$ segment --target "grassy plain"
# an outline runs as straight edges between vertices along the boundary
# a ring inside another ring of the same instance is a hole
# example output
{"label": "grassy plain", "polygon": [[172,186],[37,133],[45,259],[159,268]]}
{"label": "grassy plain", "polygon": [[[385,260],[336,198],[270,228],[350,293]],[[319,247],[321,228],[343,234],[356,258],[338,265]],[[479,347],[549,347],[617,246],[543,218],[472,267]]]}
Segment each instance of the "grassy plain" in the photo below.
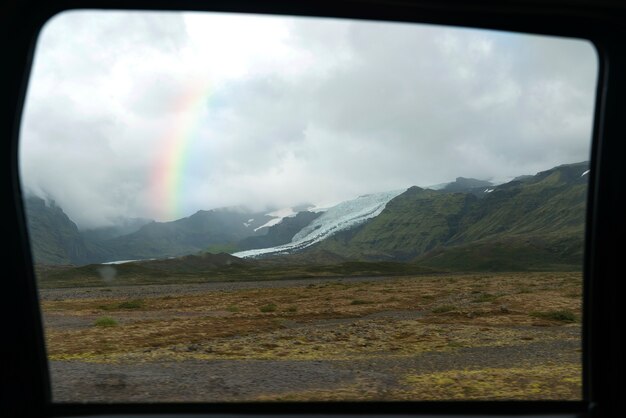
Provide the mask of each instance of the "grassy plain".
{"label": "grassy plain", "polygon": [[[167,370],[167,379],[158,382],[173,400],[187,401],[210,400],[357,400],[544,399],[574,400],[581,398],[581,321],[582,283],[580,272],[536,272],[424,275],[362,279],[323,278],[285,282],[239,288],[226,285],[171,294],[157,286],[119,287],[41,291],[49,358],[53,365],[53,385],[56,400],[129,400],[158,401],[163,399],[146,388],[151,369]],[[213,365],[227,371],[219,377],[223,391],[217,395],[185,389],[190,377],[188,368],[198,364]],[[263,381],[262,372],[245,387],[229,384],[229,364],[239,367],[257,367],[297,369],[300,376],[286,372],[279,383]],[[113,384],[100,383],[92,388],[98,392],[90,399],[86,382],[74,379],[88,365],[99,368],[93,379],[106,375],[107,367],[118,370]],[[141,366],[141,379],[132,373]],[[328,367],[323,377],[314,373]],[[299,387],[299,378],[307,383]]]}

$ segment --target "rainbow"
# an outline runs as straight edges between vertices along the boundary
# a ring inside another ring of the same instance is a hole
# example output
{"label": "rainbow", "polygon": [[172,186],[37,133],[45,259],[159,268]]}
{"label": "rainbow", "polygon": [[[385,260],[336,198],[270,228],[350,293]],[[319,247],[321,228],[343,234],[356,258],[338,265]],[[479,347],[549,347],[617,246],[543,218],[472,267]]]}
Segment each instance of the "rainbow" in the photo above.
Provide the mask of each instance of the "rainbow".
{"label": "rainbow", "polygon": [[199,139],[199,129],[203,119],[202,114],[208,104],[211,91],[207,82],[193,82],[180,96],[173,107],[173,111],[179,115],[173,128],[156,142],[161,149],[152,168],[149,181],[151,193],[152,206],[160,220],[173,220],[187,215],[183,206],[186,187],[186,180],[185,173],[189,166],[189,161],[193,153],[191,151],[194,142]]}

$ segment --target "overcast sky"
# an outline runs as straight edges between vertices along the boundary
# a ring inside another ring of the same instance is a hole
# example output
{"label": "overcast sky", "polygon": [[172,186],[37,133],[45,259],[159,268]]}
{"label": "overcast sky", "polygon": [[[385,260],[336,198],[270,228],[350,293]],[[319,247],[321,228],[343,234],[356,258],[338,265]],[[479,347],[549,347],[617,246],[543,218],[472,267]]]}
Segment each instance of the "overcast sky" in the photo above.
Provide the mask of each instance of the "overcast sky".
{"label": "overcast sky", "polygon": [[308,202],[324,206],[367,193],[447,182],[460,176],[501,181],[517,176],[588,159],[598,61],[593,46],[584,41],[432,26],[224,14],[117,12],[66,12],[50,20],[39,37],[27,98],[20,140],[20,171],[26,191],[54,199],[81,228],[109,225],[121,217],[147,217],[166,222],[200,210],[235,205],[283,207]]}

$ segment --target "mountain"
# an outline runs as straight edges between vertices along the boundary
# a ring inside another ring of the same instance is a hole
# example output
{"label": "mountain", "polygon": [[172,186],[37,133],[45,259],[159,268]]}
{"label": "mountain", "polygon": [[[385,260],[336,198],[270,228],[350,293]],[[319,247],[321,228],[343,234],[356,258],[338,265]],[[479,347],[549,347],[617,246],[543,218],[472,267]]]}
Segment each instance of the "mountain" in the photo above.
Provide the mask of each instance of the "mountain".
{"label": "mountain", "polygon": [[253,236],[245,238],[237,244],[237,248],[242,251],[246,250],[273,247],[290,243],[295,235],[323,213],[317,212],[302,211],[297,213],[295,216],[285,217],[278,223],[269,227],[265,235]]}
{"label": "mountain", "polygon": [[588,162],[561,166],[499,186],[467,215],[459,231],[447,244],[447,248],[440,248],[417,258],[420,263],[432,266],[463,266],[470,269],[482,269],[486,264],[495,269],[517,270],[522,266],[540,266],[544,269],[561,269],[568,266],[579,269],[582,264],[584,248],[584,233],[586,209]]}
{"label": "mountain", "polygon": [[584,174],[588,171],[588,163],[579,163],[556,167],[539,173],[534,176],[511,182],[496,187],[493,192],[480,201],[466,217],[457,235],[451,240],[452,244],[510,235],[520,236],[525,234],[563,236],[582,236],[584,228],[587,187],[587,178]]}
{"label": "mountain", "polygon": [[31,196],[25,199],[25,209],[32,251],[36,264],[53,265],[73,264],[78,265],[119,260],[163,258],[185,255],[206,251],[212,252],[233,251],[237,248],[237,243],[245,238],[266,233],[270,229],[262,226],[275,217],[262,213],[251,213],[240,208],[226,208],[207,211],[199,211],[192,216],[169,222],[159,222],[138,218],[121,219],[118,225],[102,228],[80,231],[75,223],[53,202],[48,203],[42,198]]}
{"label": "mountain", "polygon": [[106,240],[100,243],[108,252],[108,261],[115,260],[160,258],[186,255],[204,251],[215,252],[227,252],[236,249],[238,242],[250,236],[262,234],[266,231],[258,229],[273,218],[263,213],[251,213],[238,208],[222,208],[207,211],[201,210],[188,217],[169,222],[152,222],[143,226],[133,233]]}
{"label": "mountain", "polygon": [[240,208],[224,208],[198,212],[191,216],[170,222],[152,222],[141,225],[146,220],[131,220],[116,228],[81,232],[59,207],[38,198],[28,198],[26,202],[27,217],[35,261],[42,264],[83,264],[119,260],[142,260],[185,256],[191,254],[228,252],[239,258],[263,258],[273,265],[335,264],[355,261],[382,262],[408,262],[434,269],[498,269],[502,270],[566,268],[580,268],[583,252],[588,163],[584,162],[556,167],[530,176],[520,176],[507,183],[495,186],[484,181],[459,177],[439,190],[414,187],[404,190],[365,195],[343,202],[320,213],[289,208],[267,213],[253,213]]}
{"label": "mountain", "polygon": [[490,267],[503,269],[535,266],[545,268],[561,266],[579,266],[582,262],[588,162],[561,166],[527,177],[497,186],[480,198],[471,192],[461,193],[450,193],[413,187],[391,200],[379,215],[359,227],[339,232],[315,246],[317,250],[322,249],[346,257],[369,260],[411,260],[433,267],[455,266],[459,268],[470,267],[481,268]]}
{"label": "mountain", "polygon": [[452,236],[463,212],[468,210],[468,206],[479,199],[472,194],[454,193],[424,189],[414,186],[390,201],[378,216],[360,227],[340,232],[321,243],[317,247],[349,258],[390,260],[397,259],[406,261],[437,246],[443,244]]}
{"label": "mountain", "polygon": [[35,263],[42,264],[67,264],[80,263],[90,259],[93,253],[79,233],[78,227],[53,201],[47,202],[40,197],[30,196],[24,199],[25,210],[31,249]]}
{"label": "mountain", "polygon": [[395,191],[364,195],[352,200],[342,202],[326,211],[293,236],[291,242],[274,247],[237,252],[232,255],[239,257],[253,257],[288,254],[302,250],[328,238],[341,231],[351,229],[376,217],[382,212],[388,202],[404,190]]}

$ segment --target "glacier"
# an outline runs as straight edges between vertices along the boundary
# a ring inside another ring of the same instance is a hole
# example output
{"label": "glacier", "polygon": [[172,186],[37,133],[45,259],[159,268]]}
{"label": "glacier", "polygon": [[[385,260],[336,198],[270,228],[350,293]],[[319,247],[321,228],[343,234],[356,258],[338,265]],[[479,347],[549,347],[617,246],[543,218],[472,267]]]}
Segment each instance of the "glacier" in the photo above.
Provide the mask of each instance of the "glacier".
{"label": "glacier", "polygon": [[340,231],[355,227],[380,214],[390,200],[406,191],[406,189],[363,195],[355,199],[342,202],[328,209],[320,216],[296,234],[290,243],[274,247],[250,250],[233,253],[232,255],[242,258],[253,258],[264,255],[280,255],[289,254],[301,250],[321,241]]}

